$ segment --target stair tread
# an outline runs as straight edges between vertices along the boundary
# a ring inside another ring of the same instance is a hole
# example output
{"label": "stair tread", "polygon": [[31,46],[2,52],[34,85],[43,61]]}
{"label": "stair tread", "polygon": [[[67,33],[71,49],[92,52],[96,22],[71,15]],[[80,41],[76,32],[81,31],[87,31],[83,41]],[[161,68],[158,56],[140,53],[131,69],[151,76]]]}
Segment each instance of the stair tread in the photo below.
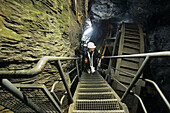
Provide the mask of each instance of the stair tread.
{"label": "stair tread", "polygon": [[140,53],[138,52],[140,51],[135,49],[129,48],[128,48],[124,46],[123,51],[127,53],[136,54]]}
{"label": "stair tread", "polygon": [[117,79],[121,82],[128,83],[130,84],[132,82],[133,78],[126,76],[124,76],[120,74],[119,78]]}
{"label": "stair tread", "polygon": [[124,113],[124,110],[73,110],[73,113],[90,113],[88,112],[93,113],[102,113],[100,112],[105,113]]}
{"label": "stair tread", "polygon": [[[107,86],[105,87],[101,87],[103,88],[98,87],[100,88],[94,88],[97,89],[107,89],[105,88],[111,89]],[[79,88],[79,90],[84,89],[95,89],[93,88]]]}
{"label": "stair tread", "polygon": [[81,79],[81,81],[103,81],[103,79]]}
{"label": "stair tread", "polygon": [[138,41],[140,40],[140,37],[134,36],[126,36],[124,38],[126,39],[130,39]]}
{"label": "stair tread", "polygon": [[[134,74],[138,73],[136,72],[138,71],[132,70],[131,70],[121,67],[120,70]],[[121,71],[120,73],[122,73]],[[123,74],[124,74],[124,73],[123,72]]]}
{"label": "stair tread", "polygon": [[119,101],[116,99],[102,99],[90,100],[77,99],[76,102],[78,101],[81,102],[95,102],[108,101]]}
{"label": "stair tread", "polygon": [[103,79],[100,77],[93,78],[91,77],[87,77],[85,78],[80,78],[83,79]]}
{"label": "stair tread", "polygon": [[133,32],[129,32],[125,31],[125,36],[130,35],[140,36],[140,34],[138,33]]}
{"label": "stair tread", "polygon": [[130,69],[134,70],[132,69],[137,70],[138,70],[138,68],[139,64],[137,63],[132,62],[124,60],[122,60],[121,63],[121,65],[119,66],[124,67]]}
{"label": "stair tread", "polygon": [[100,77],[82,77],[82,79],[103,79]]}
{"label": "stair tread", "polygon": [[126,47],[135,49],[140,50],[140,47],[136,44],[124,43],[125,48]]}
{"label": "stair tread", "polygon": [[80,110],[121,110],[122,109],[120,105],[119,101],[115,100],[116,101],[111,100],[113,101],[97,101],[93,100],[95,101],[76,101],[75,105],[76,103],[75,109]]}
{"label": "stair tread", "polygon": [[98,95],[109,94],[113,94],[113,92],[107,92],[95,93],[94,92],[90,93],[80,93],[79,91],[78,95],[90,95],[88,94],[93,95]]}
{"label": "stair tread", "polygon": [[123,58],[123,60],[125,60],[133,62],[139,63],[139,58]]}
{"label": "stair tread", "polygon": [[136,40],[126,39],[125,37],[124,41],[127,42],[129,42],[139,44],[140,42]]}
{"label": "stair tread", "polygon": [[125,31],[134,32],[139,32],[139,30],[126,28]]}
{"label": "stair tread", "polygon": [[80,86],[86,85],[87,86],[95,86],[98,85],[96,86],[100,85],[101,86],[106,85],[107,87],[107,84],[105,83],[101,84],[80,84]]}
{"label": "stair tread", "polygon": [[80,82],[80,84],[105,84],[105,82]]}

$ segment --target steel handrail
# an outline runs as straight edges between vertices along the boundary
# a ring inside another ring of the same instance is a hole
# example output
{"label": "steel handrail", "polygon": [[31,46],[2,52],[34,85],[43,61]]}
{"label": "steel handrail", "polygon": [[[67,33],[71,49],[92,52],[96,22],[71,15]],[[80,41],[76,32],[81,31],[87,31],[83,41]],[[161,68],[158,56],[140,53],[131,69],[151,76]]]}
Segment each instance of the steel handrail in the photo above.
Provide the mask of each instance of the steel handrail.
{"label": "steel handrail", "polygon": [[170,56],[170,51],[164,51],[162,52],[155,52],[149,53],[139,54],[125,55],[111,56],[104,56],[104,58],[116,58],[114,59],[121,58],[139,58],[148,56],[151,57],[157,57]]}
{"label": "steel handrail", "polygon": [[43,57],[39,60],[37,64],[34,68],[25,70],[20,70],[4,71],[0,71],[0,77],[3,78],[19,78],[17,77],[22,78],[29,78],[34,76],[42,72],[47,62],[51,61],[66,60],[77,60],[81,58],[77,57],[62,57],[50,56],[46,56],[44,57]]}
{"label": "steel handrail", "polygon": [[[141,104],[142,107],[145,113],[147,113],[146,107],[145,106],[141,98],[139,98],[141,97],[136,94],[131,90],[130,93],[131,93],[138,99]],[[121,82],[120,83],[118,79],[117,81],[117,79],[113,77],[114,80],[121,85],[126,89],[128,89],[128,87],[127,87],[123,84]]]}
{"label": "steel handrail", "polygon": [[170,104],[160,89],[157,84],[153,81],[149,79],[145,79],[143,80],[153,84],[158,92],[165,103],[169,110],[170,110]]}
{"label": "steel handrail", "polygon": [[[103,58],[116,58],[114,59],[121,58],[140,58],[145,57],[145,59],[143,63],[136,74],[134,78],[130,84],[128,88],[123,95],[121,99],[121,101],[124,100],[127,95],[131,90],[140,77],[140,75],[141,75],[149,60],[149,58],[156,57],[165,57],[170,56],[170,51],[165,51],[161,52],[155,52],[151,53],[137,54],[127,55],[111,56],[106,56]],[[163,94],[160,90],[156,83],[154,83],[148,80],[148,82],[151,82],[153,84],[154,84],[154,85],[158,91],[160,95],[164,101],[168,108],[169,109],[170,109],[170,105],[169,103]]]}
{"label": "steel handrail", "polygon": [[143,72],[144,68],[145,70],[146,64],[147,64],[149,60],[149,56],[147,56],[141,66],[137,72],[135,77],[133,79],[128,88],[123,95],[121,99],[121,101],[123,101],[127,95],[136,83],[140,77]]}

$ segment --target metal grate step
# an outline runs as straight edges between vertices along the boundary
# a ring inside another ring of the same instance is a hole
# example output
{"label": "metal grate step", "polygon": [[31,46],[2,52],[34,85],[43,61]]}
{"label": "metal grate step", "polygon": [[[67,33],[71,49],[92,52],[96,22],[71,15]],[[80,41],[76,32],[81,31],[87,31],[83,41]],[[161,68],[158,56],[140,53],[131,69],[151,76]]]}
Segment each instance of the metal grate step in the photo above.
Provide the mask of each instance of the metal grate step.
{"label": "metal grate step", "polygon": [[106,87],[108,85],[106,84],[80,84],[80,88],[99,88]]}
{"label": "metal grate step", "polygon": [[104,88],[94,88],[96,89],[92,88],[79,88],[79,92],[82,93],[92,93],[96,92],[94,93],[107,92],[111,92],[111,89],[107,87],[102,87]]}
{"label": "metal grate step", "polygon": [[103,79],[100,77],[84,77],[81,79]]}
{"label": "metal grate step", "polygon": [[81,81],[80,84],[105,84],[105,81]]}
{"label": "metal grate step", "polygon": [[118,101],[116,100],[118,99],[105,99],[101,100],[77,100],[76,103],[75,109],[78,110],[122,110],[122,109]]}
{"label": "metal grate step", "polygon": [[78,99],[114,99],[115,98],[113,93],[111,92],[102,92],[100,93],[78,93]]}
{"label": "metal grate step", "polygon": [[73,112],[71,113],[125,113],[124,110],[86,110],[88,111],[82,110],[73,110]]}

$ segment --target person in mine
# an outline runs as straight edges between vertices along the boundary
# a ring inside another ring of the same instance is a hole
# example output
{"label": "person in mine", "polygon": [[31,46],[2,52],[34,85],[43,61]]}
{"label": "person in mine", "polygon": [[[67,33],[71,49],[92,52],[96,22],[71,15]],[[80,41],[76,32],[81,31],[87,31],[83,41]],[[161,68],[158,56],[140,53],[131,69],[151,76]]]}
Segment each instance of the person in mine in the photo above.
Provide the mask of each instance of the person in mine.
{"label": "person in mine", "polygon": [[97,52],[95,44],[93,42],[89,42],[87,46],[88,49],[86,55],[85,56],[85,60],[86,70],[89,74],[92,73],[92,74],[95,73],[95,72],[97,68],[97,58],[100,58],[98,59],[102,58],[103,60],[104,56],[102,56]]}

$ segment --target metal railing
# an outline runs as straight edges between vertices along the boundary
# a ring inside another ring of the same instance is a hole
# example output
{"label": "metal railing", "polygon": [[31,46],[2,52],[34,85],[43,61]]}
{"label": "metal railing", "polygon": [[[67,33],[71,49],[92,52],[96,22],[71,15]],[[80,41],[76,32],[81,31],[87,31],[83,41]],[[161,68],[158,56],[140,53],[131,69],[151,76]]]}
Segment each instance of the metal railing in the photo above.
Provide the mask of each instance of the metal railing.
{"label": "metal railing", "polygon": [[[47,63],[47,62],[52,61],[57,61],[56,65],[58,69],[60,76],[61,77],[65,88],[68,96],[68,101],[70,105],[73,101],[72,96],[70,89],[70,87],[71,86],[77,77],[79,81],[79,71],[78,60],[80,60],[80,58],[78,57],[61,57],[49,56],[45,56],[39,60],[37,64],[34,68],[25,70],[20,70],[4,71],[0,71],[0,75],[1,81],[0,83],[2,86],[3,87],[11,93],[17,98],[34,110],[41,113],[43,112],[45,112],[41,109],[28,98],[15,86],[8,80],[5,78],[29,78],[35,76],[43,71],[44,68]],[[65,76],[66,74],[65,74],[61,65],[61,60],[76,60],[76,67],[74,68],[69,72],[67,74],[69,74],[75,70],[76,68],[77,70],[77,74],[73,80],[72,79],[72,84],[69,86],[68,85]],[[55,104],[59,112],[62,112],[60,107],[62,102],[62,101],[60,102],[57,96],[54,92],[55,85],[58,84],[55,82],[52,87],[51,93],[52,97],[50,96],[53,102],[55,99],[56,103]]]}
{"label": "metal railing", "polygon": [[[134,77],[132,81],[128,87],[128,89],[125,85],[126,89],[126,90],[121,99],[122,102],[126,97],[128,93],[131,93],[129,92],[133,90],[132,89],[140,77],[146,67],[146,64],[147,66],[149,60],[151,59],[149,58],[165,57],[169,57],[170,55],[170,51],[165,51],[163,52],[155,52],[151,53],[137,54],[128,55],[112,56],[106,56],[103,58],[111,58],[115,59],[120,58],[141,58],[145,57],[145,59],[142,64],[140,68],[139,69],[136,74],[129,73],[128,71],[128,73],[124,72],[127,74],[134,75]],[[148,79],[142,79],[145,81],[152,83],[155,87],[165,103],[169,110],[170,110],[170,105],[168,101],[162,92],[159,88],[156,83]],[[143,101],[141,104],[143,109],[145,113],[147,112],[145,107],[144,106]],[[139,99],[139,96],[135,95],[139,100],[141,103],[141,99]],[[117,81],[120,85],[120,81],[119,83],[117,79]],[[119,69],[118,71],[120,71]],[[123,85],[122,83],[121,85]]]}

